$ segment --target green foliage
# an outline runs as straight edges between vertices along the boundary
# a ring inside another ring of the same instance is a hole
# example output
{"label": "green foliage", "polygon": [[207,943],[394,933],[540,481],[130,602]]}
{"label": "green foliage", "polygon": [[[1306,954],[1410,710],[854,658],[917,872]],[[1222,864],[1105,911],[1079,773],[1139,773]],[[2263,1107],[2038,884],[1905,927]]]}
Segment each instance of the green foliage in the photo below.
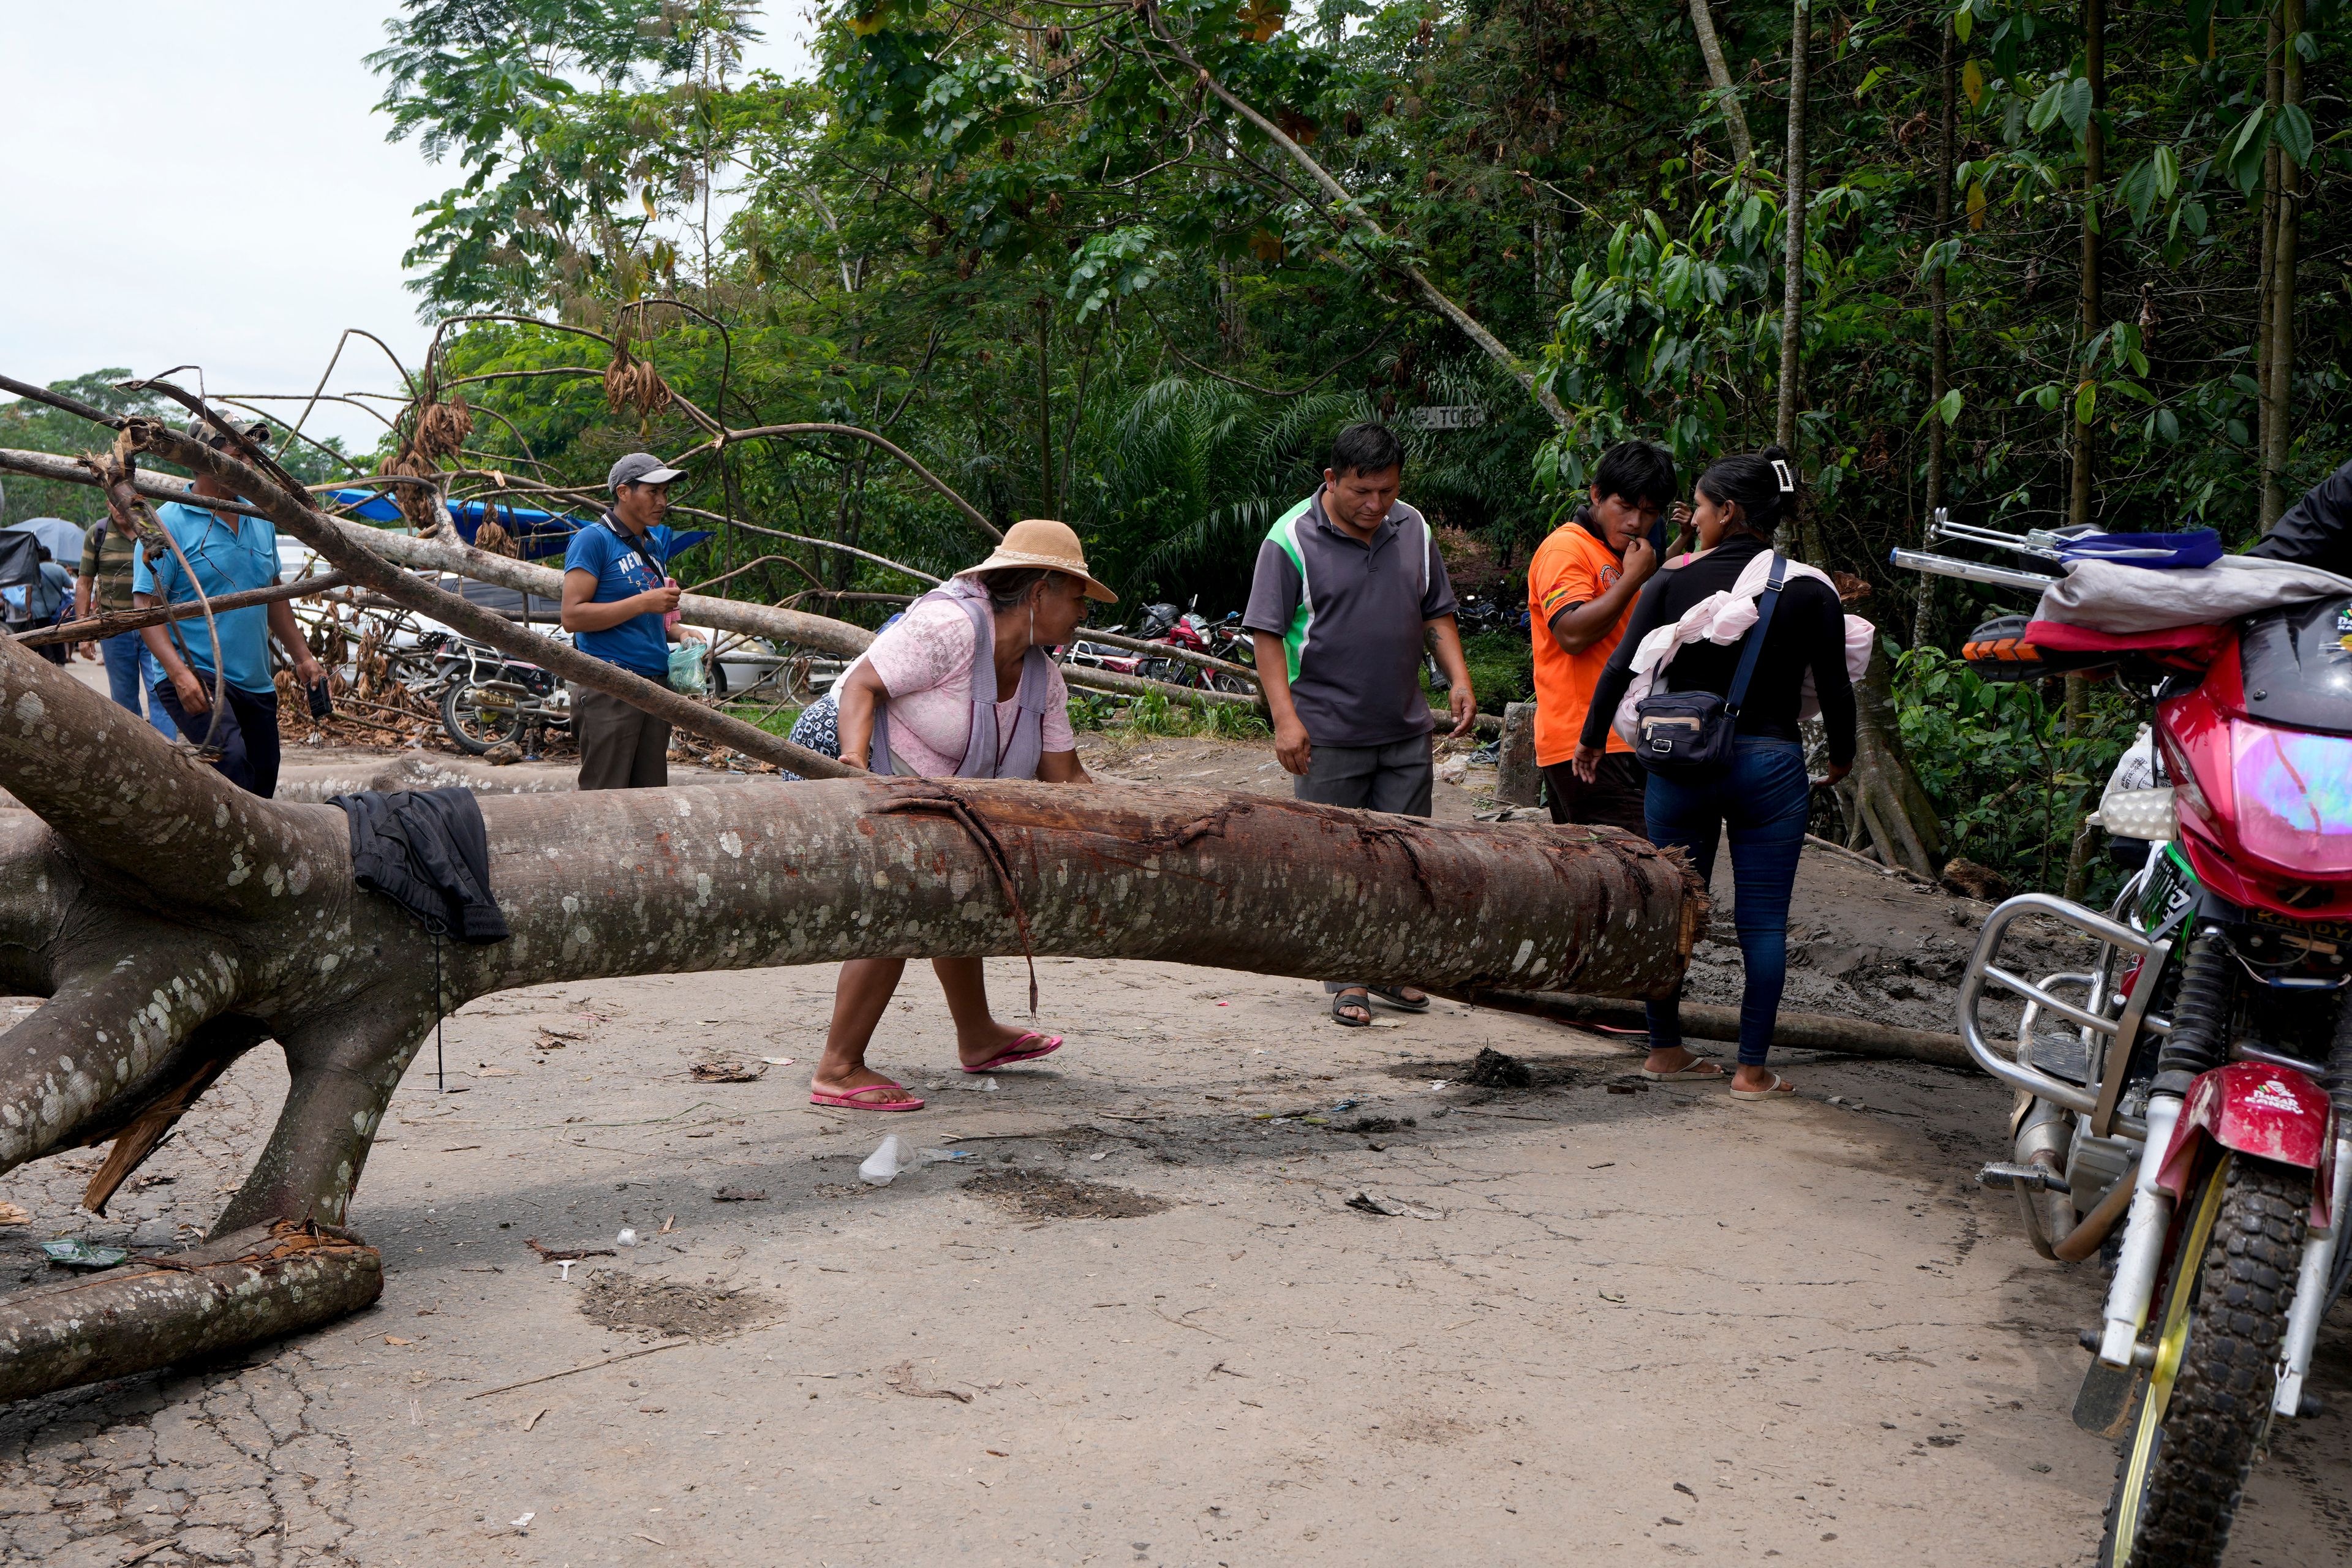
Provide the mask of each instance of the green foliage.
{"label": "green foliage", "polygon": [[[2145,704],[2108,683],[2092,686],[2084,721],[2069,735],[2054,682],[1985,682],[1959,661],[1930,647],[1901,655],[1895,685],[1901,736],[1946,826],[1952,854],[1998,869],[2016,886],[2054,889],[2063,881],[2072,837],[2137,731]],[[2116,879],[2111,868],[2094,861],[2093,902],[2101,902]]]}
{"label": "green foliage", "polygon": [[1148,692],[1131,700],[1124,714],[1123,726],[1131,733],[1140,735],[1179,735],[1193,733],[1196,726],[1192,708],[1173,706],[1166,696],[1157,692]]}
{"label": "green foliage", "polygon": [[[1463,649],[1481,712],[1500,714],[1507,703],[1533,700],[1533,650],[1526,636],[1517,633],[1490,632],[1463,637]],[[1441,684],[1432,689],[1432,700],[1442,708],[1447,697]]]}
{"label": "green foliage", "polygon": [[[27,398],[0,405],[0,447],[77,457],[104,451],[111,439],[107,429]],[[33,517],[54,516],[88,527],[105,517],[105,502],[89,487],[11,475],[5,478],[5,506],[0,506],[0,524],[12,524]],[[111,366],[79,376],[48,384],[47,389],[110,413],[169,416],[161,400],[149,395],[120,392],[113,384],[130,378],[129,370]]]}
{"label": "green foliage", "polygon": [[[1684,5],[1592,6],[1575,0],[1168,1],[1148,10],[1042,3],[1014,16],[891,0],[832,12],[810,82],[741,74],[745,8],[701,0],[410,0],[379,56],[394,130],[459,165],[464,182],[424,215],[416,249],[429,313],[503,305],[625,338],[683,395],[735,426],[831,420],[885,433],[1003,524],[1027,515],[1066,517],[1128,603],[1197,595],[1213,615],[1239,602],[1265,525],[1313,488],[1329,434],[1352,418],[1390,417],[1408,438],[1407,496],[1440,525],[1472,531],[1506,568],[1523,561],[1610,442],[1635,435],[1668,443],[1685,470],[1773,436],[1783,288],[1786,5],[1716,6],[1758,166],[1736,170]],[[1944,500],[1959,519],[2019,529],[2063,520],[2075,420],[2092,425],[2095,520],[2133,530],[2198,520],[2243,541],[2255,519],[2261,177],[2274,154],[2303,172],[2305,220],[2287,488],[2308,485],[2352,453],[2352,297],[2327,216],[2344,205],[2346,0],[2309,0],[2301,108],[2264,104],[2267,7],[2236,0],[2109,9],[2104,105],[2084,72],[2080,10],[2031,0],[1866,0],[1815,14],[1798,443],[1822,563],[1869,580],[1873,618],[1907,635],[1920,590],[1886,555],[1918,538],[1929,440],[1945,441]],[[1923,652],[1905,679],[1904,730],[1969,854],[2037,882],[2115,735],[2106,699],[2072,742],[2039,692],[1981,689]],[[731,446],[680,489],[688,504],[945,572],[971,562],[982,542],[932,494],[862,443],[800,437]],[[590,374],[463,383],[479,409],[472,461],[559,482],[593,482],[620,450],[684,450],[703,437],[682,410],[613,413],[598,387],[607,344],[504,322],[452,325],[444,377],[580,366]],[[815,589],[902,593],[905,578],[856,557],[723,528],[689,576],[750,567],[724,591],[770,600]],[[1407,260],[1535,368],[1570,413],[1566,434],[1418,294]],[[1155,23],[1296,140],[1352,194],[1345,211],[1175,59]],[[1958,40],[1951,227],[1936,231],[1944,27]],[[1527,689],[1521,644],[1471,651],[1485,704]],[[1930,285],[1948,282],[1952,382],[1930,393]],[[1957,633],[1993,591],[1940,584],[1928,623]],[[2078,268],[2084,223],[2101,236],[2101,287],[2085,325]],[[1476,412],[1433,430],[1410,416],[1433,405]],[[2095,127],[2106,177],[2084,185]]]}

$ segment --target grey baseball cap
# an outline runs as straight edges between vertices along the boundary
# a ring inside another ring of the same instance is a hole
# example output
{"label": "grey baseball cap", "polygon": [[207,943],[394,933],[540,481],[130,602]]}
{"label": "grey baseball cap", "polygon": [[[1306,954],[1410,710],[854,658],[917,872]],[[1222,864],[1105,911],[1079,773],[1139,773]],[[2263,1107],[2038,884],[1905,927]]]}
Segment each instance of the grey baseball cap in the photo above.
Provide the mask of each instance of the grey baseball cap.
{"label": "grey baseball cap", "polygon": [[608,488],[616,488],[623,484],[666,484],[683,476],[684,471],[664,466],[660,459],[648,453],[638,452],[624,456],[613,464],[608,473]]}

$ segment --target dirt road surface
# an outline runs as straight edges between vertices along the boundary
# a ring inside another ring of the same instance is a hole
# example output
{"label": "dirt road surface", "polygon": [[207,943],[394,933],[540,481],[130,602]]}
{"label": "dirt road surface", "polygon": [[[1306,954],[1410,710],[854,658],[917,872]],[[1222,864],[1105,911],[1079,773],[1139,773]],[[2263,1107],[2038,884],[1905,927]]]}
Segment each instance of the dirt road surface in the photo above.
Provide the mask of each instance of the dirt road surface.
{"label": "dirt road surface", "polygon": [[[0,1552],[43,1564],[311,1563],[1335,1564],[1698,1563],[2076,1564],[2095,1549],[2114,1452],[2068,1420],[2098,1282],[2033,1258],[2008,1200],[1969,1179],[2000,1148],[2008,1099],[1986,1081],[1927,1068],[1788,1057],[1799,1103],[1743,1107],[1706,1086],[1639,1086],[1625,1040],[1450,1005],[1360,1031],[1331,1024],[1319,985],[1176,965],[1043,961],[1044,1022],[1070,1044],[1038,1065],[966,1079],[936,985],[914,970],[874,1055],[930,1100],[909,1116],[820,1112],[803,1102],[830,994],[830,968],[623,980],[487,997],[448,1021],[445,1095],[428,1047],[394,1104],[352,1219],[385,1254],[383,1301],[364,1316],[219,1363],[55,1395],[0,1414]],[[73,1206],[97,1151],[42,1162],[0,1180],[33,1223],[0,1229],[0,1287],[47,1279],[36,1241],[64,1233],[158,1248],[209,1222],[258,1148],[284,1079],[267,1052],[240,1065],[100,1220]],[[1837,1001],[1937,1025],[1969,907],[1824,856],[1801,882],[1794,1005]],[[2231,1562],[2315,1568],[2352,1552],[2352,1313],[2337,1310],[2314,1381],[2331,1413],[2284,1430],[2254,1480]],[[1190,741],[1135,743],[1095,758],[1125,776],[1244,785],[1265,753]],[[1488,1091],[1464,1081],[1486,1047],[1528,1063],[1532,1088]],[[856,1166],[890,1132],[918,1163],[885,1188],[861,1184]],[[1709,943],[1694,989],[1730,984],[1727,948]],[[1005,1006],[1022,989],[1011,960],[990,967]],[[597,1253],[560,1268],[532,1247]]]}

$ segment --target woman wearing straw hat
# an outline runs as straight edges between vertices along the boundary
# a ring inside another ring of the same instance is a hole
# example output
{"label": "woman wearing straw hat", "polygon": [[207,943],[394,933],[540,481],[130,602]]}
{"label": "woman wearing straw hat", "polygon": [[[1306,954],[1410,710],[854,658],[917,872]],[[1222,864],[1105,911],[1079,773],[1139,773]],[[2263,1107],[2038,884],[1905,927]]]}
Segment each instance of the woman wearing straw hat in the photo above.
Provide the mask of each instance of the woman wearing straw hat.
{"label": "woman wearing straw hat", "polygon": [[[795,722],[792,740],[885,774],[1092,783],[1076,756],[1063,675],[1044,649],[1066,642],[1087,615],[1086,601],[1116,602],[1116,595],[1090,576],[1077,535],[1059,521],[1028,520],[1013,525],[993,554],[921,598],[882,633],[823,700]],[[812,1104],[889,1112],[918,1110],[925,1102],[864,1063],[866,1047],[904,971],[903,959],[866,959],[843,963],[825,1047],[812,1079]],[[932,959],[956,1026],[961,1069],[977,1074],[1044,1057],[1062,1046],[1062,1038],[997,1023],[989,1008],[981,958]]]}

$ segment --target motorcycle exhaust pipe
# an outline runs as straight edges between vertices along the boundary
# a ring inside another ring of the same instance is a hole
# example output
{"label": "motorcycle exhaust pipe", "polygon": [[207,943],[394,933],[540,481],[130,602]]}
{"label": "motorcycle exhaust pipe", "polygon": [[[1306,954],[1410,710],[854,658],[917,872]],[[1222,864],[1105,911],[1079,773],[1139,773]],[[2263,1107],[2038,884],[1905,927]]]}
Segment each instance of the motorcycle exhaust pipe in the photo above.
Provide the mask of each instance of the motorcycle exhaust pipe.
{"label": "motorcycle exhaust pipe", "polygon": [[2133,1182],[2127,1178],[2116,1180],[2091,1212],[2063,1238],[2054,1245],[2052,1255],[2058,1260],[2069,1262],[2084,1261],[2095,1254],[2124,1213],[2133,1194]]}

